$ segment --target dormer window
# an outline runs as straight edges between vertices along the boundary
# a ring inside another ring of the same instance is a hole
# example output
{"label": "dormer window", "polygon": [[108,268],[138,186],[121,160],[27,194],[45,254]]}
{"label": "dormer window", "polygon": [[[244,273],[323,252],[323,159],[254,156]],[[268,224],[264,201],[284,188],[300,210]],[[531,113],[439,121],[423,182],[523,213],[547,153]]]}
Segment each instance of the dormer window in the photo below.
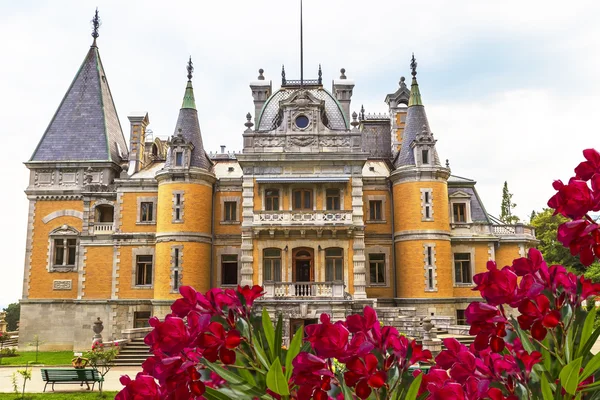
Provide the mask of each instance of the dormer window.
{"label": "dormer window", "polygon": [[466,204],[464,203],[454,203],[453,206],[453,219],[455,223],[465,223],[467,222],[466,215]]}
{"label": "dormer window", "polygon": [[179,151],[175,153],[175,166],[183,166],[183,152],[181,151]]}
{"label": "dormer window", "polygon": [[425,164],[429,164],[429,150],[425,149],[423,150],[422,151],[422,163]]}

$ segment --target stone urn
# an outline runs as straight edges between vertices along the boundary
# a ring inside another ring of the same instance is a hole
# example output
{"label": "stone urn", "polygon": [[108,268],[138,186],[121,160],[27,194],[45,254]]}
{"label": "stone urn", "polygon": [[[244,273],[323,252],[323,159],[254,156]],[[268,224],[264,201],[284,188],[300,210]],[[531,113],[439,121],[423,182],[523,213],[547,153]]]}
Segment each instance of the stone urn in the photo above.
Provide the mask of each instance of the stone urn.
{"label": "stone urn", "polygon": [[423,319],[422,327],[424,331],[423,335],[423,339],[428,340],[433,338],[433,333],[431,332],[434,327],[434,325],[431,321],[430,317],[428,316]]}
{"label": "stone urn", "polygon": [[104,327],[103,328],[103,323],[100,318],[99,316],[96,321],[95,321],[92,329],[95,334],[93,338],[92,345],[96,344],[97,343],[102,343],[102,337],[101,332],[103,331]]}

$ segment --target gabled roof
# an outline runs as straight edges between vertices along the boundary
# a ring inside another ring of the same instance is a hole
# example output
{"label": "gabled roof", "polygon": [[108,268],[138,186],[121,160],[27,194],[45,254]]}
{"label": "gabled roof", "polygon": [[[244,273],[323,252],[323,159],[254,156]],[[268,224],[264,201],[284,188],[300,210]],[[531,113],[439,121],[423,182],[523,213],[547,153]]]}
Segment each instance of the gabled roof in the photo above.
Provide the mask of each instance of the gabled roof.
{"label": "gabled roof", "polygon": [[76,75],[31,158],[31,162],[104,161],[120,163],[122,158],[126,159],[128,150],[98,50],[94,41]]}

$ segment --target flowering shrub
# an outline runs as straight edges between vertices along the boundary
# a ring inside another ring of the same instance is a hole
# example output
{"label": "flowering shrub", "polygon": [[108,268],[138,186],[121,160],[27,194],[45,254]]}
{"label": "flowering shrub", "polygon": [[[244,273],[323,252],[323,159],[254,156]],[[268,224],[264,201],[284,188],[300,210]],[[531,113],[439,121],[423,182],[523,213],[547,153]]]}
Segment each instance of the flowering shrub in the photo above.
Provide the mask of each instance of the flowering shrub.
{"label": "flowering shrub", "polygon": [[97,371],[100,376],[99,387],[100,392],[102,392],[104,377],[114,365],[114,360],[119,352],[119,347],[118,342],[114,342],[114,345],[108,346],[101,342],[96,342],[92,344],[92,349],[84,354],[84,357],[93,369]]}
{"label": "flowering shrub", "polygon": [[[120,378],[124,388],[115,399],[290,399],[307,400],[370,399],[445,400],[590,399],[600,397],[600,353],[594,356],[590,350],[600,335],[600,328],[594,329],[596,309],[587,312],[582,302],[600,293],[600,286],[570,272],[560,265],[548,266],[538,250],[530,249],[527,257],[516,259],[511,265],[500,268],[491,260],[487,265],[487,272],[474,275],[474,282],[484,301],[471,303],[465,313],[475,342],[468,347],[453,339],[444,339],[445,349],[435,357],[415,341],[399,334],[395,328],[381,325],[374,310],[366,306],[362,315],[351,315],[344,320],[332,322],[328,314],[321,314],[320,323],[296,332],[287,349],[282,346],[283,327],[281,315],[274,325],[265,309],[259,317],[251,313],[253,302],[263,294],[260,286],[224,290],[212,289],[204,295],[187,286],[179,288],[182,298],[175,301],[163,322],[154,317],[149,322],[154,329],[145,339],[154,355],[147,360],[134,380],[127,376]],[[579,165],[568,185],[554,182],[558,192],[548,203],[558,212],[572,219],[559,228],[559,239],[581,258],[584,264],[600,255],[600,231],[587,213],[600,210],[600,153],[587,149],[584,153],[587,161]]]}

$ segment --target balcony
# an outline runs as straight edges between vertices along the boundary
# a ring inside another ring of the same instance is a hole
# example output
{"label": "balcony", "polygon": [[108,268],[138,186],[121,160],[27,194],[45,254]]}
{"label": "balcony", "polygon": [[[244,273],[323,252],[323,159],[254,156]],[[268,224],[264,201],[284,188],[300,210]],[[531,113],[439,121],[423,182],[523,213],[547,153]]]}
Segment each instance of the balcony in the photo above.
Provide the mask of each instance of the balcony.
{"label": "balcony", "polygon": [[342,282],[296,282],[292,283],[288,282],[265,282],[263,285],[265,292],[264,297],[269,299],[276,298],[285,299],[330,298],[343,298],[344,294],[345,284]]}
{"label": "balcony", "polygon": [[305,225],[312,226],[337,226],[352,225],[352,211],[321,211],[259,211],[254,213],[254,225],[261,225],[288,226],[301,226]]}
{"label": "balcony", "polygon": [[521,224],[514,225],[492,225],[492,231],[494,235],[502,237],[505,236],[528,236],[534,238],[535,236],[535,230],[533,227]]}
{"label": "balcony", "polygon": [[114,230],[114,222],[96,222],[93,227],[93,234],[96,235],[106,235],[113,234]]}

